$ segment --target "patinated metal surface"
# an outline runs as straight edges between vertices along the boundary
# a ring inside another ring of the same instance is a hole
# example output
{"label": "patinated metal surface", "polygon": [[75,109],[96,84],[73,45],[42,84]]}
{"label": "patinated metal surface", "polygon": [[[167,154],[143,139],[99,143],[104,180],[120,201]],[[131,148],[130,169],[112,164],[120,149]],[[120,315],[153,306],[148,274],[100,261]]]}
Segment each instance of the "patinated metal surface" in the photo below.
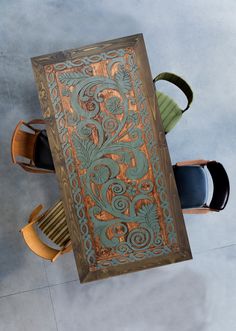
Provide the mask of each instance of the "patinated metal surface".
{"label": "patinated metal surface", "polygon": [[46,123],[57,175],[60,182],[67,220],[81,282],[85,282],[110,276],[188,259],[191,255],[173,174],[164,132],[157,107],[152,80],[142,34],[72,50],[33,58],[32,62],[39,93],[41,105]]}

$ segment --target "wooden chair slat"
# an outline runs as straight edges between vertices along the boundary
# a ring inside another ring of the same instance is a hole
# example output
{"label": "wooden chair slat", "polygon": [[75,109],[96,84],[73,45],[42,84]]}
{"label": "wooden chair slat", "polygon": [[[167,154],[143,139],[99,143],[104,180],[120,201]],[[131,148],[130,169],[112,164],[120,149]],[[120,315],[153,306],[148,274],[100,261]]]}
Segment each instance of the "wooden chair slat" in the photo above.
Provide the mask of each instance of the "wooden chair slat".
{"label": "wooden chair slat", "polygon": [[[38,215],[42,208],[42,204],[34,209],[30,216],[29,222],[21,231],[26,243],[32,251],[36,254],[41,257],[49,260],[54,261],[62,254],[70,252],[72,249],[71,245],[67,246],[70,242],[70,236],[67,225],[64,211],[62,202],[59,201],[51,208],[46,212],[39,216]],[[50,247],[42,241],[37,232],[35,226],[37,226],[52,242],[58,246],[58,249]],[[43,225],[43,231],[39,228]]]}
{"label": "wooden chair slat", "polygon": [[65,233],[65,234],[68,233],[68,229],[65,225],[64,223],[64,226],[59,229],[59,231],[57,231],[51,234],[49,237],[52,241],[56,243],[57,239],[61,237],[61,235]]}
{"label": "wooden chair slat", "polygon": [[68,229],[64,229],[66,230],[61,234],[60,238],[59,236],[55,242],[57,245],[62,246],[63,246],[63,243],[68,240],[70,240],[70,236],[68,232]]}
{"label": "wooden chair slat", "polygon": [[67,228],[66,222],[65,219],[66,218],[62,219],[56,224],[56,225],[52,227],[50,232],[47,233],[47,234],[50,238],[50,239],[54,240],[54,239],[60,231],[61,232],[63,229]]}
{"label": "wooden chair slat", "polygon": [[49,227],[51,223],[51,222],[55,220],[55,216],[60,215],[62,214],[60,213],[64,213],[64,210],[62,205],[59,205],[57,209],[53,208],[55,209],[51,210],[49,214],[44,215],[44,219],[40,222],[40,226],[39,226],[42,231],[46,231],[47,227]]}

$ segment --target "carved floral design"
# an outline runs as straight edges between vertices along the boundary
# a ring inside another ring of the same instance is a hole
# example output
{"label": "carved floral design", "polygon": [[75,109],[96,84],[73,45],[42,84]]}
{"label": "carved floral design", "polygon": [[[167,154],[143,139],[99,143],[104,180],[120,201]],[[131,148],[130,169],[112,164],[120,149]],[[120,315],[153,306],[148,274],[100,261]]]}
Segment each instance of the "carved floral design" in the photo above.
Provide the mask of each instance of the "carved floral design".
{"label": "carved floral design", "polygon": [[[94,238],[98,238],[102,248],[110,250],[110,256],[114,256],[107,263],[115,264],[119,263],[119,254],[129,261],[169,253],[171,249],[163,243],[160,228],[158,211],[160,207],[155,197],[155,187],[149,173],[149,167],[151,162],[158,192],[162,194],[163,186],[159,184],[162,174],[158,167],[158,159],[154,139],[148,139],[146,143],[150,156],[149,161],[144,148],[145,147],[143,130],[146,136],[152,137],[150,119],[145,105],[146,101],[141,91],[141,83],[137,76],[137,67],[134,54],[129,52],[126,58],[122,56],[116,56],[111,52],[80,60],[77,64],[70,61],[54,65],[56,70],[62,70],[77,66],[76,72],[63,72],[59,74],[59,80],[65,90],[71,92],[62,94],[69,98],[73,113],[64,111],[64,121],[74,128],[71,137],[79,168],[83,171],[80,181],[88,198],[93,202],[93,206],[88,210],[89,217],[93,224]],[[68,171],[75,201],[78,201],[77,208],[78,218],[83,229],[87,258],[89,263],[99,268],[103,267],[102,261],[96,261],[96,254],[93,249],[81,196],[81,189],[76,179],[76,172]],[[110,59],[107,63],[107,74],[102,76],[93,76],[93,68],[89,65],[105,59]],[[64,155],[67,155],[70,146],[65,137],[69,135],[66,126],[60,128],[61,138],[64,142]],[[58,107],[58,101],[55,96],[55,87],[51,76],[48,80],[55,108]],[[160,196],[160,203],[168,212],[168,203]],[[175,238],[173,226],[167,237],[174,242]],[[73,160],[71,154],[66,160],[67,167],[72,167]],[[166,211],[165,221],[172,225],[172,218]],[[139,112],[132,110],[134,104],[138,105]],[[124,55],[126,50],[118,50],[117,53]],[[106,220],[100,218],[103,213],[107,214]],[[58,118],[59,124],[62,113],[59,113]]]}
{"label": "carved floral design", "polygon": [[123,111],[123,107],[121,101],[118,97],[112,97],[108,99],[107,98],[106,104],[106,108],[113,114],[122,114]]}

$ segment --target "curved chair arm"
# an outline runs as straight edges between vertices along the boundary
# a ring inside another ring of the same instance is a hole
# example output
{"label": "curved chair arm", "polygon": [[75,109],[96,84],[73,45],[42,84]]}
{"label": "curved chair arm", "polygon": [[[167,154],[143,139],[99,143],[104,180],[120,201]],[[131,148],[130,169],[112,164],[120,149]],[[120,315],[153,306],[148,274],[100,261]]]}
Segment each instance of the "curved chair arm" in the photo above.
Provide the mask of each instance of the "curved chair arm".
{"label": "curved chair arm", "polygon": [[176,166],[182,166],[197,165],[202,166],[206,165],[210,162],[212,161],[207,160],[199,159],[197,160],[191,160],[179,162],[176,163]]}
{"label": "curved chair arm", "polygon": [[12,135],[11,142],[11,154],[12,162],[16,164],[17,162],[13,151],[14,143],[15,139],[19,129],[24,123],[23,119],[22,121],[21,119],[16,126]]}
{"label": "curved chair arm", "polygon": [[189,108],[191,103],[192,103],[193,97],[193,93],[191,88],[184,79],[183,79],[175,74],[167,72],[164,72],[157,75],[153,80],[154,85],[157,81],[161,80],[165,80],[175,85],[184,93],[186,97],[188,102],[186,108],[181,111],[184,112]]}
{"label": "curved chair arm", "polygon": [[217,209],[218,211],[223,210],[226,206],[229,198],[230,192],[230,184],[228,176],[226,171],[222,164],[216,161],[210,161],[207,165],[208,170],[212,176],[213,186],[213,188],[214,186],[212,199],[209,205],[209,208]]}
{"label": "curved chair arm", "polygon": [[27,123],[28,125],[35,124],[45,124],[45,120],[43,119],[34,119]]}
{"label": "curved chair arm", "polygon": [[220,211],[215,209],[214,209],[206,207],[204,208],[196,208],[186,209],[182,209],[182,213],[185,214],[205,214],[209,212],[215,211],[216,212]]}
{"label": "curved chair arm", "polygon": [[34,223],[38,221],[40,217],[41,219],[42,215],[41,215],[38,217],[37,217],[39,213],[43,208],[43,205],[41,204],[37,206],[31,213],[29,217],[29,219],[28,223]]}
{"label": "curved chair arm", "polygon": [[26,171],[33,173],[39,173],[43,174],[48,173],[55,173],[55,171],[53,170],[42,169],[31,166],[28,164],[22,162],[18,162],[19,165]]}
{"label": "curved chair arm", "polygon": [[33,252],[37,255],[45,259],[47,259],[53,262],[61,255],[62,251],[60,250],[55,249],[45,244],[39,237],[35,229],[34,228],[34,222],[31,222],[21,229],[21,232],[25,241],[27,245],[31,250]]}
{"label": "curved chair arm", "polygon": [[40,131],[32,126],[32,125],[37,124],[45,125],[45,121],[42,119],[35,119],[31,120],[32,121],[25,123],[27,122],[24,122],[22,123],[31,129],[36,132],[38,131]]}

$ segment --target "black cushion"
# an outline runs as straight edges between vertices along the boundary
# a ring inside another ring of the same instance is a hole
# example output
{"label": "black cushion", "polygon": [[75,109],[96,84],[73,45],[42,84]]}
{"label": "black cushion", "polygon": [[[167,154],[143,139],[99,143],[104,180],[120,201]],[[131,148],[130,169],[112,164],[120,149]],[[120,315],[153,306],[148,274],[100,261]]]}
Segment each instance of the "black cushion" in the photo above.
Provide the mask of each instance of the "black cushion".
{"label": "black cushion", "polygon": [[47,135],[46,130],[41,130],[37,137],[35,147],[34,162],[36,167],[49,170],[54,170],[54,165],[53,161],[49,144]]}
{"label": "black cushion", "polygon": [[201,166],[174,166],[173,168],[176,182],[182,208],[193,208],[202,207],[206,203],[207,195],[207,181],[206,174],[204,170]]}

